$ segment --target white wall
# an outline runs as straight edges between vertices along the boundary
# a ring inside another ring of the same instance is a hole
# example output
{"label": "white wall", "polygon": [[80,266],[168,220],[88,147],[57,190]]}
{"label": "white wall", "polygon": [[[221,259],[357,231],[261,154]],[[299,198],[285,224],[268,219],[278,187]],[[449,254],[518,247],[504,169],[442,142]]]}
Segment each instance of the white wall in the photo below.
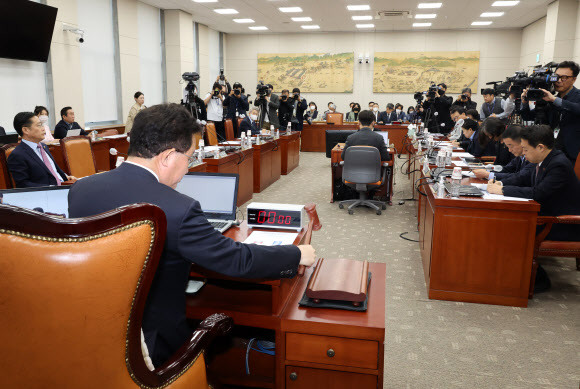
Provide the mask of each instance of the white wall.
{"label": "white wall", "polygon": [[[257,53],[289,53],[354,52],[357,58],[359,53],[369,53],[372,59],[375,52],[392,52],[394,47],[401,51],[480,51],[479,89],[484,87],[485,82],[501,80],[515,72],[519,67],[522,30],[506,30],[393,32],[379,33],[332,33],[284,34],[226,35],[226,73],[230,82],[239,81],[244,85],[248,93],[255,94],[254,87],[257,83]],[[303,93],[307,100],[316,102],[320,110],[330,101],[336,102],[339,112],[346,112],[351,101],[359,102],[364,109],[370,101],[378,102],[383,111],[387,103],[400,103],[407,107],[415,104],[412,94],[392,94],[386,93],[376,94],[372,92],[373,78],[373,62],[367,64],[354,64],[354,92],[349,94],[327,93]],[[479,92],[474,90],[473,98],[480,106],[483,101]],[[292,89],[293,85],[288,85],[288,89]]]}
{"label": "white wall", "polygon": [[[544,39],[546,24],[546,16],[525,27],[522,32],[522,39],[520,53],[520,70],[529,70],[529,67],[544,63],[544,57],[543,53],[544,47]],[[536,60],[537,54],[540,54],[539,64]]]}

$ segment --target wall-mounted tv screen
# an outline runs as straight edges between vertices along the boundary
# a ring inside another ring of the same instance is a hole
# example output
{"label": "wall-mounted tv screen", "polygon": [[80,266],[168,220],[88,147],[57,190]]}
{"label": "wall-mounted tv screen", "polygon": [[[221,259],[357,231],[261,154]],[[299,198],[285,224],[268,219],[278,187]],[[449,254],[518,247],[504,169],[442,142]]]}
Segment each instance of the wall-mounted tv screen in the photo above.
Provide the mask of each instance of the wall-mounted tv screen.
{"label": "wall-mounted tv screen", "polygon": [[53,7],[26,0],[12,0],[8,1],[2,0],[0,3],[0,38],[0,58],[4,58],[42,62],[47,62],[58,9]]}

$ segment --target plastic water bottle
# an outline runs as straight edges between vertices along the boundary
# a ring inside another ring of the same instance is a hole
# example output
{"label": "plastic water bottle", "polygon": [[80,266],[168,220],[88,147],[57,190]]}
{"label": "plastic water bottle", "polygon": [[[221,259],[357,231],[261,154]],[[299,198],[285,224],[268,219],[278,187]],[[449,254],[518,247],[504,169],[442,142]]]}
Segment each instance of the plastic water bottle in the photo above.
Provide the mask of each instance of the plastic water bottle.
{"label": "plastic water bottle", "polygon": [[270,125],[270,134],[273,136],[275,136],[276,132],[275,127],[274,125]]}
{"label": "plastic water bottle", "polygon": [[440,168],[445,168],[446,158],[446,154],[445,150],[439,150],[437,154],[436,163],[437,167]]}
{"label": "plastic water bottle", "polygon": [[95,130],[93,130],[91,134],[91,139],[92,141],[96,141],[97,137],[97,131]]}
{"label": "plastic water bottle", "polygon": [[453,170],[452,178],[451,191],[451,196],[454,198],[458,198],[459,196],[461,186],[462,172],[461,167],[455,167]]}
{"label": "plastic water bottle", "polygon": [[452,155],[453,151],[452,147],[447,147],[445,150],[446,156],[446,160],[445,164],[448,166],[451,165],[452,159]]}
{"label": "plastic water bottle", "polygon": [[292,129],[291,128],[291,122],[288,122],[287,127],[287,134],[291,134]]}
{"label": "plastic water bottle", "polygon": [[440,198],[444,198],[445,196],[445,186],[444,188],[445,181],[445,177],[442,175],[441,174],[439,181],[437,195]]}
{"label": "plastic water bottle", "polygon": [[247,147],[246,134],[242,132],[241,135],[241,140],[240,145],[242,149],[246,149]]}
{"label": "plastic water bottle", "polygon": [[205,140],[201,139],[199,141],[199,151],[198,158],[199,162],[203,162],[204,154],[204,141]]}
{"label": "plastic water bottle", "polygon": [[261,143],[260,139],[260,135],[258,135],[260,134],[256,135],[256,145],[260,145]]}

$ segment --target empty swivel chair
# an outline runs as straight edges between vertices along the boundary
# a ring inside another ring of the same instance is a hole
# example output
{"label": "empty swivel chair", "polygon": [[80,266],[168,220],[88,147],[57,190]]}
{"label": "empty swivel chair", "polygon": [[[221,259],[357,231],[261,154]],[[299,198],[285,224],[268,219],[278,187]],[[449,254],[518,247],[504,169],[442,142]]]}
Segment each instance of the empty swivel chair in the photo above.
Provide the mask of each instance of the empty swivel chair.
{"label": "empty swivel chair", "polygon": [[359,199],[341,201],[338,208],[343,209],[345,205],[349,205],[348,210],[349,215],[354,213],[353,209],[359,206],[366,206],[376,210],[377,215],[381,215],[381,209],[386,209],[386,202],[369,199],[368,192],[381,186],[385,182],[387,169],[382,163],[380,153],[377,148],[370,146],[351,146],[345,150],[345,160],[343,166],[343,183],[348,186],[355,188],[359,195]]}

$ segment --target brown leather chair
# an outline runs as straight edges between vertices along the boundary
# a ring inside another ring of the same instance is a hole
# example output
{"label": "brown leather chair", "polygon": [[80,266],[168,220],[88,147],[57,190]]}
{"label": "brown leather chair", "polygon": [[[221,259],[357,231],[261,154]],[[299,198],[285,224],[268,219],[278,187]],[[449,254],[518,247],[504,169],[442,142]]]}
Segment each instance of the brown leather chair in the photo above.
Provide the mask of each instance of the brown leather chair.
{"label": "brown leather chair", "polygon": [[119,133],[117,129],[108,129],[98,135],[101,137],[117,135],[119,134]]}
{"label": "brown leather chair", "polygon": [[141,325],[146,300],[162,253],[166,232],[166,218],[161,208],[148,204],[138,204],[124,207],[92,217],[80,219],[63,219],[11,206],[0,206],[0,256],[2,303],[0,326],[2,388],[44,388],[48,387],[71,388],[208,388],[205,370],[204,351],[215,336],[225,334],[232,326],[231,319],[223,315],[213,315],[204,321],[190,339],[165,365],[152,370],[147,367],[141,347]]}
{"label": "brown leather chair", "polygon": [[63,151],[64,159],[66,167],[65,171],[69,171],[71,175],[80,178],[96,174],[97,169],[95,160],[91,145],[91,141],[89,137],[80,135],[80,136],[67,137],[60,140],[60,144]]}
{"label": "brown leather chair", "polygon": [[14,143],[10,144],[7,144],[0,147],[0,189],[10,189],[16,187],[13,179],[8,169],[7,160],[12,151],[18,146],[18,143]]}
{"label": "brown leather chair", "polygon": [[231,141],[235,140],[234,130],[233,125],[233,123],[231,119],[226,119],[225,122],[224,126],[225,126],[226,139],[227,141]]}
{"label": "brown leather chair", "polygon": [[327,123],[332,123],[335,125],[342,125],[343,123],[344,115],[341,113],[329,113],[326,115],[327,121],[326,119]]}
{"label": "brown leather chair", "polygon": [[239,129],[243,120],[243,118],[239,117],[237,119],[237,128]]}
{"label": "brown leather chair", "polygon": [[205,144],[210,146],[214,146],[218,144],[217,132],[216,131],[215,124],[211,122],[206,123],[205,138]]}

